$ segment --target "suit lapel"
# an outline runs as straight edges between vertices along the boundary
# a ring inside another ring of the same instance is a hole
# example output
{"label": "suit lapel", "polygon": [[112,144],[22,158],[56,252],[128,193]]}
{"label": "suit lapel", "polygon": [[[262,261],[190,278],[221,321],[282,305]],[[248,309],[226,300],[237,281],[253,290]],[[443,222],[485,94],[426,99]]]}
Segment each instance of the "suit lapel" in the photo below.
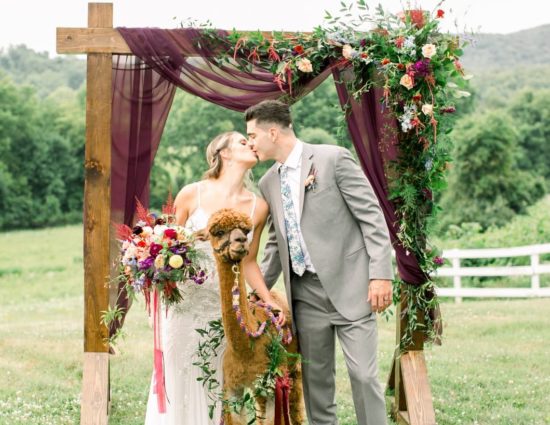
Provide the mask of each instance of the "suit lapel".
{"label": "suit lapel", "polygon": [[303,142],[302,162],[301,167],[300,190],[300,217],[303,217],[303,209],[305,194],[305,187],[304,183],[311,169],[313,162],[313,151],[310,144],[304,143]]}

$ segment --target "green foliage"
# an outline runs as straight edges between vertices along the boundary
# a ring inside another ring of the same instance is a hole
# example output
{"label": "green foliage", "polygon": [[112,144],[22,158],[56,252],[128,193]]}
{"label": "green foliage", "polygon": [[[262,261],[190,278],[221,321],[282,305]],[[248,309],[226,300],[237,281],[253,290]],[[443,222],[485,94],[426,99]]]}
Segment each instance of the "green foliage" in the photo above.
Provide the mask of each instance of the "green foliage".
{"label": "green foliage", "polygon": [[441,203],[444,212],[440,225],[443,230],[450,225],[466,222],[478,222],[483,229],[493,226],[502,226],[517,214],[525,212],[527,207],[533,203],[545,193],[545,184],[541,178],[530,172],[518,169],[518,163],[521,153],[519,135],[516,129],[515,121],[505,111],[494,111],[466,118],[453,131],[455,146],[454,156],[455,166],[449,176],[449,188],[443,196]]}
{"label": "green foliage", "polygon": [[71,222],[80,219],[83,187],[83,169],[82,165],[84,130],[83,114],[75,100],[62,106],[49,99],[39,100],[31,87],[18,87],[5,77],[0,77],[0,176],[0,229],[11,228],[36,227]]}

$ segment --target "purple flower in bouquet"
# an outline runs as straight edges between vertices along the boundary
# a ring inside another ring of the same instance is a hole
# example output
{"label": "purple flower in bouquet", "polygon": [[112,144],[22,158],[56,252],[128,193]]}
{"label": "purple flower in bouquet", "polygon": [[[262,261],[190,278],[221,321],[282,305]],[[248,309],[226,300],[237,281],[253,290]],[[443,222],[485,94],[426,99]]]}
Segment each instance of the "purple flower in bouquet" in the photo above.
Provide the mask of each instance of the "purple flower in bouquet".
{"label": "purple flower in bouquet", "polygon": [[438,256],[437,256],[435,257],[434,258],[434,264],[438,265],[439,266],[443,265],[445,261],[442,257]]}
{"label": "purple flower in bouquet", "polygon": [[151,256],[151,257],[146,258],[146,259],[139,262],[139,269],[142,270],[146,270],[152,267],[154,263],[154,257]]}
{"label": "purple flower in bouquet", "polygon": [[413,65],[413,69],[415,74],[415,76],[421,77],[425,77],[430,74],[430,59],[426,58],[423,59],[418,61]]}
{"label": "purple flower in bouquet", "polygon": [[191,278],[195,283],[199,285],[203,284],[206,279],[206,274],[204,270],[201,270],[192,276],[191,277]]}
{"label": "purple flower in bouquet", "polygon": [[149,250],[151,255],[151,256],[155,256],[159,254],[163,247],[162,245],[154,243],[152,243]]}
{"label": "purple flower in bouquet", "polygon": [[175,254],[181,255],[186,253],[188,251],[188,247],[185,245],[176,245],[172,247],[169,250]]}

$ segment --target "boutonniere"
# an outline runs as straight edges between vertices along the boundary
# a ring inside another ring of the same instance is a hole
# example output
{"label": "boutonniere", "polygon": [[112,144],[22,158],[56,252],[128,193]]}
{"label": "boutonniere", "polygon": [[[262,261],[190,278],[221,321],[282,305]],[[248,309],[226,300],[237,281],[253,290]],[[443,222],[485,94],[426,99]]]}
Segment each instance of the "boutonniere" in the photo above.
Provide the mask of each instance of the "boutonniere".
{"label": "boutonniere", "polygon": [[312,164],[307,177],[306,178],[304,182],[306,192],[307,191],[311,190],[315,191],[316,185],[317,184],[316,179],[317,175],[317,171],[314,166],[314,164]]}

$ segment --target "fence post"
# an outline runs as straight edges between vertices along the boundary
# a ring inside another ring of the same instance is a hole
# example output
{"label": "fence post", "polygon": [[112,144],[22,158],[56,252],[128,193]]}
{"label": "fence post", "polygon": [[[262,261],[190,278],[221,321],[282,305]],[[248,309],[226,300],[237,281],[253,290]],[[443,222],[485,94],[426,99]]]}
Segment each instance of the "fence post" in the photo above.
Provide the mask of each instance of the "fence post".
{"label": "fence post", "polygon": [[538,294],[540,287],[540,276],[538,271],[539,261],[539,255],[540,254],[536,253],[535,254],[531,254],[531,266],[532,270],[531,279],[531,283],[532,295],[535,296]]}
{"label": "fence post", "polygon": [[[452,258],[453,276],[453,283],[454,289],[457,294],[460,293],[461,287],[462,289],[461,282],[461,277],[459,273],[460,269],[460,257],[459,259],[458,256]],[[463,298],[459,296],[455,296],[455,303],[461,303]]]}

